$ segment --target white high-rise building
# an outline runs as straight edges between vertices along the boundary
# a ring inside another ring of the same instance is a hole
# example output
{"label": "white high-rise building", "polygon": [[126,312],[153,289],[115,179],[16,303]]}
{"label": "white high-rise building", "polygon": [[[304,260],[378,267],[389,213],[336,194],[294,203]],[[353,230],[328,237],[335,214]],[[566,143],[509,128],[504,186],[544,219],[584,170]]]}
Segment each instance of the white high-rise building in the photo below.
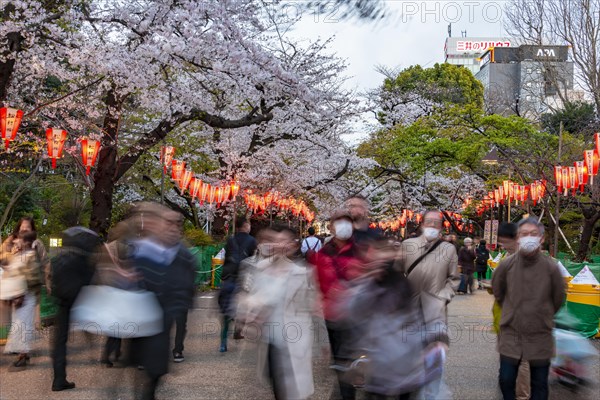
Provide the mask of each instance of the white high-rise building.
{"label": "white high-rise building", "polygon": [[495,47],[507,47],[516,46],[516,42],[510,39],[496,37],[490,38],[468,37],[448,37],[445,42],[444,53],[445,62],[454,65],[461,65],[468,69],[475,75],[480,69],[480,57],[489,49]]}

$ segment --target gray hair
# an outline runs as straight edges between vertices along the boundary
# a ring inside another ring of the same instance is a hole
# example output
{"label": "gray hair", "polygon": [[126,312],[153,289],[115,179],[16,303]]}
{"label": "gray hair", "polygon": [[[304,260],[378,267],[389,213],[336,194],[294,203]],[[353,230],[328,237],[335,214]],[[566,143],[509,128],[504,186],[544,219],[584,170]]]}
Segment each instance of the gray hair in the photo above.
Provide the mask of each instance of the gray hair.
{"label": "gray hair", "polygon": [[523,225],[530,224],[536,226],[540,232],[541,236],[544,236],[545,229],[544,224],[540,222],[537,218],[533,217],[529,217],[527,218],[522,220],[518,222],[517,226],[519,230]]}

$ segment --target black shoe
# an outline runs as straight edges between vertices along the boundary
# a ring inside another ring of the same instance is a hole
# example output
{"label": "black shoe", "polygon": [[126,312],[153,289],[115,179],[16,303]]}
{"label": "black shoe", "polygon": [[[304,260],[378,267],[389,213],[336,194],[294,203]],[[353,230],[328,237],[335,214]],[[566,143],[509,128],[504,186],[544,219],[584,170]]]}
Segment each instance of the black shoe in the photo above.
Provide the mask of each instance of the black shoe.
{"label": "black shoe", "polygon": [[173,360],[175,363],[179,363],[184,361],[184,357],[182,353],[183,352],[173,352]]}
{"label": "black shoe", "polygon": [[73,382],[63,381],[64,382],[54,383],[53,383],[52,387],[52,391],[61,391],[75,388],[75,384]]}
{"label": "black shoe", "polygon": [[101,364],[107,368],[112,368],[114,364],[107,359],[104,359],[100,361]]}
{"label": "black shoe", "polygon": [[244,337],[241,332],[242,331],[236,331],[235,333],[234,331],[233,339],[235,340],[239,340],[244,339]]}
{"label": "black shoe", "polygon": [[18,359],[12,364],[13,367],[18,368],[25,368],[30,359],[29,356],[25,355],[20,355]]}

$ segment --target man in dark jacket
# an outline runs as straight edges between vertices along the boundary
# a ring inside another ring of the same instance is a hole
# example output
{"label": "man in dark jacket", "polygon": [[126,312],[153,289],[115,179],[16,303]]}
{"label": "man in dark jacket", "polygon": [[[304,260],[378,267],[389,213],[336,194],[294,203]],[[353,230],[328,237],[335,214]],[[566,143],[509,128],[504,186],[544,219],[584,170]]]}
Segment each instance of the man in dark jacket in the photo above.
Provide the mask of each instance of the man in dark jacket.
{"label": "man in dark jacket", "polygon": [[504,399],[515,399],[515,389],[519,366],[523,361],[528,361],[530,366],[531,399],[548,399],[548,377],[551,359],[554,355],[554,340],[552,332],[555,314],[560,308],[565,300],[565,284],[558,267],[555,261],[541,252],[544,235],[544,226],[535,218],[528,218],[518,223],[518,252],[504,259],[496,269],[493,275],[492,286],[494,296],[502,308],[502,312],[498,337],[498,351],[500,355],[500,386]]}
{"label": "man in dark jacket", "polygon": [[[234,319],[233,304],[233,298],[237,290],[238,284],[238,277],[240,270],[240,263],[245,259],[251,256],[255,253],[257,246],[256,240],[250,235],[251,225],[247,219],[243,218],[236,221],[236,234],[229,238],[225,247],[225,258],[221,278],[221,289],[218,300],[223,317],[221,333],[221,339],[220,352],[227,352],[227,338],[229,327],[229,323]],[[242,326],[236,326],[234,333],[234,339],[242,339],[241,330]]]}
{"label": "man in dark jacket", "polygon": [[459,293],[468,293],[473,294],[473,274],[475,271],[475,262],[476,256],[471,237],[464,240],[464,246],[458,251],[458,264],[461,270],[461,284],[458,290]]}
{"label": "man in dark jacket", "polygon": [[481,240],[479,245],[476,249],[476,253],[475,268],[477,273],[478,287],[479,291],[484,289],[482,283],[486,278],[488,267],[487,261],[488,261],[490,255],[489,251],[486,247],[486,240]]}
{"label": "man in dark jacket", "polygon": [[101,243],[101,239],[95,232],[83,227],[73,227],[64,231],[62,235],[62,247],[59,254],[52,261],[52,274],[51,278],[52,286],[52,294],[58,305],[58,310],[55,322],[53,348],[52,346],[53,376],[52,392],[75,388],[75,384],[66,380],[66,356],[70,319],[70,312],[74,302],[81,288],[91,282],[95,269],[93,258],[96,249]]}

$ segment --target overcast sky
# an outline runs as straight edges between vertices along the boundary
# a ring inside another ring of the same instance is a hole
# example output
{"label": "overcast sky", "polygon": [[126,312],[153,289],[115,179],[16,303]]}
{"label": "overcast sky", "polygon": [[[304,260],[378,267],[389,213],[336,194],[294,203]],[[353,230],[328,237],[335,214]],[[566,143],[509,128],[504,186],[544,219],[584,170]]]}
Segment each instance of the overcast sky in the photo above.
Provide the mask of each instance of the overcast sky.
{"label": "overcast sky", "polygon": [[[427,0],[423,1],[387,0],[387,6],[393,16],[381,22],[375,23],[356,21],[337,21],[340,11],[333,9],[327,10],[319,15],[304,13],[292,34],[297,37],[310,39],[335,37],[331,49],[348,61],[348,73],[352,78],[347,85],[362,92],[381,84],[382,76],[374,70],[377,65],[404,68],[417,64],[428,66],[444,61],[444,44],[448,34],[448,24],[452,21],[452,37],[461,37],[461,31],[467,30],[467,37],[505,37],[503,9],[507,1],[433,1]],[[300,12],[292,0],[289,4],[288,15],[292,16]],[[355,142],[366,134],[358,132],[350,141]]]}

